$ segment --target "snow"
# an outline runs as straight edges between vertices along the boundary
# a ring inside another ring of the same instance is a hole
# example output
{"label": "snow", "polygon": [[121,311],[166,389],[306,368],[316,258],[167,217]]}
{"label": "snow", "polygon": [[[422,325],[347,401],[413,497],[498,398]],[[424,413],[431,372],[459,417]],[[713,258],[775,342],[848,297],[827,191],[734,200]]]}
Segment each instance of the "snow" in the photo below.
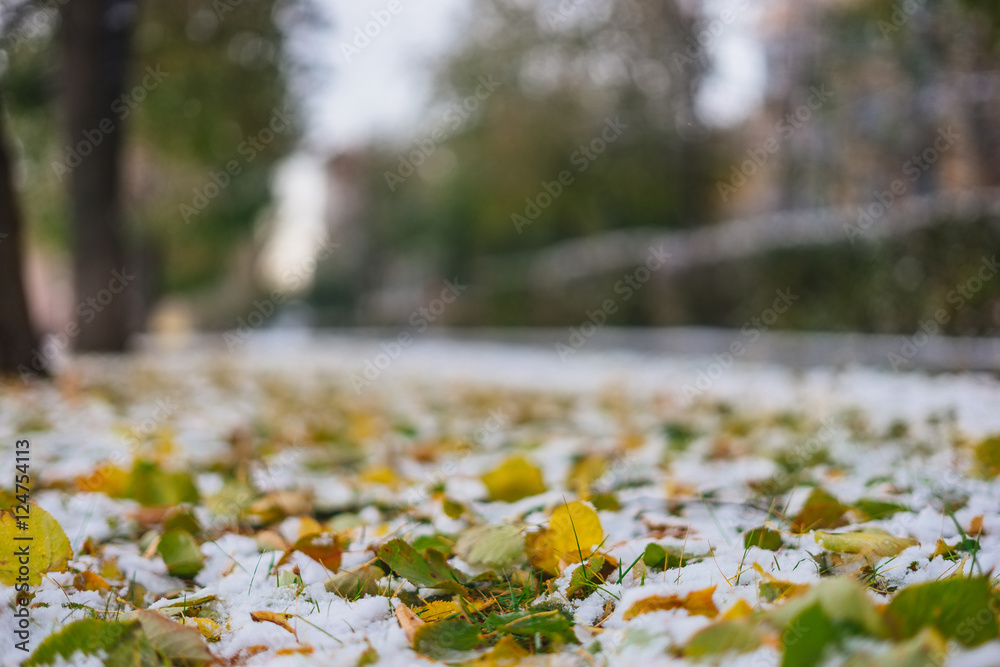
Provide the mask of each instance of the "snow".
{"label": "snow", "polygon": [[[611,581],[582,599],[564,600],[571,570],[565,571],[547,600],[562,600],[610,664],[678,664],[666,654],[710,621],[680,609],[623,620],[624,611],[644,596],[688,593],[715,585],[714,602],[723,612],[740,599],[759,605],[753,563],[785,582],[814,583],[819,577],[809,554],[821,551],[811,535],[783,535],[788,546],[778,553],[743,547],[742,532],[776,517],[747,503],[747,485],[780,474],[773,453],[824,450],[828,461],[812,469],[813,480],[847,504],[864,497],[891,500],[914,510],[866,524],[921,543],[902,552],[883,572],[894,587],[934,580],[955,573],[957,564],[932,555],[938,539],[959,536],[936,497],[968,497],[954,517],[964,527],[981,514],[984,528],[978,560],[984,571],[1000,569],[1000,482],[980,479],[968,455],[969,444],[1000,430],[1000,382],[988,376],[896,374],[861,368],[795,370],[737,362],[697,396],[684,393],[711,360],[580,351],[565,363],[550,349],[423,340],[409,347],[358,394],[351,383],[382,350],[378,341],[326,336],[305,337],[293,348],[265,332],[256,332],[248,343],[232,354],[217,342],[182,351],[150,349],[114,365],[95,358],[74,359],[54,385],[13,386],[0,393],[0,450],[10,462],[15,436],[32,442],[32,470],[47,487],[33,498],[63,526],[77,555],[69,573],[49,575],[35,591],[40,606],[32,610],[32,647],[66,624],[108,606],[106,595],[72,588],[72,574],[114,560],[126,579],[115,591],[123,597],[131,581],[145,588],[147,604],[177,594],[216,596],[210,610],[224,630],[209,648],[223,660],[243,659],[246,665],[353,664],[370,645],[379,652],[379,666],[411,665],[417,659],[393,613],[397,598],[373,597],[347,601],[324,589],[328,569],[297,551],[279,567],[282,551],[263,551],[252,535],[223,532],[201,546],[206,563],[192,585],[169,575],[162,560],[136,541],[138,503],[73,491],[74,480],[108,461],[128,471],[135,456],[152,452],[169,466],[194,471],[203,497],[220,492],[233,469],[233,431],[242,429],[271,454],[250,473],[261,488],[301,490],[350,537],[342,567],[365,564],[389,537],[461,532],[473,514],[490,523],[518,518],[529,525],[546,523],[550,509],[575,495],[563,485],[574,456],[583,452],[618,456],[597,487],[615,492],[622,508],[598,513],[607,536],[605,551],[628,567],[651,541],[710,556],[677,569]],[[542,467],[548,492],[512,503],[489,502],[480,476],[516,452]],[[366,484],[337,462],[340,455],[394,468],[399,484]],[[696,425],[698,433],[686,450],[667,453],[661,427],[672,420]],[[1000,661],[1000,641],[969,651],[952,651],[952,664],[987,665]],[[781,655],[769,648],[726,660],[727,665],[776,665]],[[457,520],[444,514],[432,488],[438,481],[468,512]],[[413,442],[439,444],[446,441],[466,443],[426,461],[412,456]],[[289,612],[297,637],[275,624],[252,622],[252,611]],[[759,426],[794,412],[808,424],[807,433]],[[431,523],[419,524],[379,508],[411,502]],[[301,521],[291,517],[270,528],[294,543]],[[15,664],[26,657],[7,641],[0,643],[0,664]],[[321,427],[332,433],[328,450],[308,445],[309,434]],[[785,514],[795,514],[811,489],[794,487]],[[279,585],[279,574],[297,569],[301,585]],[[651,525],[691,531],[651,538]],[[86,540],[104,546],[99,557],[79,553]],[[0,605],[0,628],[13,622],[9,605]],[[413,439],[392,430],[399,423],[417,430]],[[355,428],[356,450],[338,445]],[[101,661],[77,655],[69,664],[89,666]],[[908,427],[903,435],[887,435],[896,421]],[[277,655],[306,644],[313,652]],[[684,500],[682,509],[672,513],[668,500]],[[601,622],[608,599],[616,610]],[[576,664],[567,655],[548,664]],[[736,421],[757,424],[744,434]],[[24,428],[28,416],[38,429]]]}

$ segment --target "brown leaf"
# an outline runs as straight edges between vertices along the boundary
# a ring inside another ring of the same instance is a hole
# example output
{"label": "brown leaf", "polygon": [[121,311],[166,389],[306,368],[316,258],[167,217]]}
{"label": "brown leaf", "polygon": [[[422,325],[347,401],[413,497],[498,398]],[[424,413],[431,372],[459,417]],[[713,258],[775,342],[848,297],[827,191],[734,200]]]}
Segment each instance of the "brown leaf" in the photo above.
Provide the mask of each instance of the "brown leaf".
{"label": "brown leaf", "polygon": [[400,603],[395,609],[395,615],[408,641],[412,644],[417,629],[426,623],[418,617],[407,605]]}
{"label": "brown leaf", "polygon": [[281,627],[295,636],[297,641],[297,634],[295,629],[288,623],[287,619],[291,618],[291,615],[276,612],[266,611],[257,611],[250,614],[251,619],[255,622],[269,622]]}

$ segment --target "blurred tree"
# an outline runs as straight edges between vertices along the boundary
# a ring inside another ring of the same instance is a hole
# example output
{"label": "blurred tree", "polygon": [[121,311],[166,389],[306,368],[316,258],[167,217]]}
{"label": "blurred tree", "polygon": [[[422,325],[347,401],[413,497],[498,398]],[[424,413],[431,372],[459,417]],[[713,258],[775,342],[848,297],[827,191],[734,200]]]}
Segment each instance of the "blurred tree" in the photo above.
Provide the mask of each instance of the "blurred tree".
{"label": "blurred tree", "polygon": [[130,42],[138,11],[135,0],[68,0],[60,9],[61,82],[64,98],[66,136],[70,153],[75,151],[77,160],[67,160],[72,236],[74,286],[77,303],[89,305],[78,309],[80,332],[76,339],[76,349],[88,351],[114,351],[124,349],[130,332],[128,288],[138,268],[127,264],[123,223],[121,169],[125,119],[113,110],[123,97],[130,60]]}
{"label": "blurred tree", "polygon": [[39,342],[32,325],[28,310],[23,281],[23,246],[22,223],[13,176],[13,161],[7,147],[5,111],[0,103],[0,375],[19,373],[36,374],[32,367],[32,357],[38,349]]}
{"label": "blurred tree", "polygon": [[[139,327],[157,291],[185,292],[207,289],[233,271],[233,255],[245,255],[270,201],[270,172],[298,138],[298,121],[287,89],[288,77],[299,70],[287,57],[285,43],[291,30],[304,24],[318,25],[310,0],[185,0],[137,3],[133,0],[69,0],[57,3],[26,1],[16,6],[20,27],[3,16],[7,32],[0,66],[15,135],[20,138],[19,183],[31,240],[59,257],[66,246],[76,249],[78,303],[99,297],[119,271],[130,281],[128,290],[80,327],[79,348],[120,347],[124,333]],[[229,307],[240,310],[243,305],[230,298]],[[93,71],[99,60],[108,67]]]}
{"label": "blurred tree", "polygon": [[[501,289],[506,276],[489,274],[485,258],[496,253],[527,252],[563,240],[611,230],[692,226],[704,221],[713,197],[711,176],[717,168],[712,131],[702,126],[694,110],[696,95],[709,61],[695,39],[701,15],[677,0],[631,0],[525,3],[512,0],[480,0],[460,44],[440,67],[436,91],[424,123],[409,146],[377,146],[359,178],[369,208],[356,222],[371,237],[367,287],[387,291],[440,277],[465,276]],[[315,289],[318,302],[344,291],[322,282]],[[511,321],[495,309],[481,318]],[[528,310],[521,304],[512,316],[523,320]]]}

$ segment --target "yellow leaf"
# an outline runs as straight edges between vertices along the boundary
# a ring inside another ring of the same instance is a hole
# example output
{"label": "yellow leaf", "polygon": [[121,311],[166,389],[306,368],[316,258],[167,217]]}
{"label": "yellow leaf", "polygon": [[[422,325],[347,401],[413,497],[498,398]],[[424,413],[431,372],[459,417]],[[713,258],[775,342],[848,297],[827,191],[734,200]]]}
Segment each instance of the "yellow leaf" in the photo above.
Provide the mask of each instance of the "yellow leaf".
{"label": "yellow leaf", "polygon": [[559,575],[559,559],[556,555],[551,543],[549,532],[546,528],[540,531],[525,534],[525,551],[532,566],[552,574]]}
{"label": "yellow leaf", "polygon": [[269,622],[279,626],[297,637],[295,629],[289,624],[287,619],[292,617],[288,614],[267,611],[251,612],[250,616],[253,621],[258,623],[263,622]]}
{"label": "yellow leaf", "polygon": [[528,651],[521,647],[512,635],[506,635],[497,642],[492,649],[475,660],[470,664],[477,667],[513,667],[521,663],[522,659],[526,658],[530,655]]}
{"label": "yellow leaf", "polygon": [[551,546],[558,558],[570,563],[579,562],[583,558],[587,558],[592,554],[595,547],[603,542],[603,530],[596,512],[584,503],[577,501],[557,507],[553,512],[548,532]]}
{"label": "yellow leaf", "polygon": [[360,479],[365,482],[373,484],[379,484],[392,487],[398,486],[402,480],[393,469],[383,465],[384,466],[376,466],[369,468],[360,475]]}
{"label": "yellow leaf", "polygon": [[196,617],[184,617],[182,616],[177,619],[182,625],[196,627],[203,637],[208,640],[213,640],[218,638],[221,633],[221,626],[211,619]]}
{"label": "yellow leaf", "polygon": [[816,541],[826,549],[838,553],[857,554],[869,557],[890,557],[898,554],[907,548],[919,544],[916,540],[905,538],[898,538],[883,530],[874,528],[842,533],[829,533],[818,531],[814,534]]}
{"label": "yellow leaf", "polygon": [[[41,573],[65,570],[68,561],[74,554],[63,530],[53,517],[41,507],[30,505],[28,514],[14,514],[15,510],[0,510],[0,583],[9,586],[25,582],[19,579],[19,567],[27,566],[26,583],[33,587],[41,584]],[[27,528],[21,529],[18,525],[19,521]],[[17,555],[24,552],[27,548],[27,556]]]}
{"label": "yellow leaf", "polygon": [[692,592],[683,598],[673,594],[665,596],[654,596],[638,600],[624,613],[623,620],[629,620],[642,614],[658,611],[678,609],[685,609],[691,615],[701,615],[710,618],[715,618],[718,614],[718,610],[713,601],[713,597],[716,587],[711,587]]}
{"label": "yellow leaf", "polygon": [[89,475],[77,477],[75,481],[77,492],[99,492],[113,498],[120,498],[125,496],[128,489],[130,479],[129,473],[122,469],[109,463],[105,463],[97,468]]}
{"label": "yellow leaf", "polygon": [[304,516],[299,519],[298,534],[298,539],[306,537],[310,535],[322,533],[324,529],[320,523],[315,519],[309,516]]}
{"label": "yellow leaf", "polygon": [[482,480],[489,492],[491,499],[508,502],[513,502],[523,498],[537,495],[546,491],[541,470],[529,461],[523,457],[514,457],[509,459],[496,469],[482,476]]}
{"label": "yellow leaf", "polygon": [[574,491],[582,498],[588,498],[592,484],[602,477],[606,470],[606,461],[604,457],[592,454],[584,457],[575,462],[567,475],[566,486]]}
{"label": "yellow leaf", "polygon": [[753,610],[749,603],[743,599],[739,599],[733,604],[734,605],[721,616],[722,620],[736,620],[747,616],[753,613]]}
{"label": "yellow leaf", "polygon": [[417,610],[416,613],[423,622],[434,622],[443,620],[459,613],[460,609],[456,603],[452,601],[434,601]]}

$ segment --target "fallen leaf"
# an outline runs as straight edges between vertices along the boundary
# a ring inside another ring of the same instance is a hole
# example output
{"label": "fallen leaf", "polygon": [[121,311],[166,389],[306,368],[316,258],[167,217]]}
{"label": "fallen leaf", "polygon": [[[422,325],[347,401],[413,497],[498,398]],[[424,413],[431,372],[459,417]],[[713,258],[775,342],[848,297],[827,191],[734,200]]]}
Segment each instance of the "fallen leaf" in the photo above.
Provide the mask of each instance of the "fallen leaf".
{"label": "fallen leaf", "polygon": [[447,566],[443,555],[433,549],[427,550],[427,557],[423,556],[403,540],[396,537],[378,549],[378,557],[388,565],[392,571],[419,587],[442,588],[458,592],[465,592],[465,587],[461,582],[465,580],[458,572]]}
{"label": "fallen leaf", "polygon": [[337,571],[340,567],[343,550],[337,535],[331,532],[309,534],[301,538],[287,550],[277,565],[283,564],[288,561],[292,553],[297,551],[320,563],[329,570],[333,572]]}
{"label": "fallen leaf", "polygon": [[386,573],[380,568],[375,565],[363,565],[352,569],[342,571],[333,576],[325,583],[325,587],[328,592],[332,592],[348,600],[353,600],[367,596],[374,596],[379,594],[378,581],[384,577]]}
{"label": "fallen leaf", "polygon": [[519,456],[510,458],[493,471],[485,474],[481,478],[489,493],[491,500],[498,501],[513,502],[523,498],[538,495],[546,491],[541,470],[525,458]]}
{"label": "fallen leaf", "polygon": [[470,664],[475,667],[515,667],[525,658],[529,657],[530,653],[519,645],[515,638],[510,635],[506,635],[495,644],[491,650],[481,656]]}
{"label": "fallen leaf", "polygon": [[572,629],[573,625],[572,618],[566,613],[557,609],[545,611],[522,611],[505,614],[490,614],[488,621],[493,627],[500,631],[523,637],[534,637],[540,634],[543,638],[568,643],[579,643]]}
{"label": "fallen leaf", "polygon": [[559,575],[559,559],[552,546],[549,530],[543,529],[535,532],[526,533],[524,537],[525,550],[531,565],[536,568],[552,574]]}
{"label": "fallen leaf", "polygon": [[93,591],[104,592],[111,589],[110,584],[102,577],[90,571],[84,571],[74,576],[74,586],[81,591]]}
{"label": "fallen leaf", "polygon": [[684,649],[684,656],[692,658],[723,654],[728,652],[739,653],[746,653],[754,650],[761,646],[765,637],[763,628],[747,620],[728,620],[708,626],[693,635]]}
{"label": "fallen leaf", "polygon": [[193,578],[202,568],[204,564],[204,558],[197,543],[191,534],[182,530],[172,530],[164,533],[158,543],[157,550],[164,562],[170,575],[187,579]]}
{"label": "fallen leaf", "polygon": [[251,620],[257,623],[268,622],[279,626],[295,636],[297,641],[297,631],[287,622],[292,616],[287,614],[269,611],[258,611],[250,613]]}
{"label": "fallen leaf", "polygon": [[747,531],[744,535],[744,548],[756,547],[763,550],[778,551],[784,544],[780,533],[774,530],[764,527],[760,527]]}
{"label": "fallen leaf", "polygon": [[469,657],[468,652],[478,647],[481,641],[479,626],[470,623],[460,618],[418,625],[413,634],[412,645],[416,652],[431,658],[447,662],[455,662]]}
{"label": "fallen leaf", "polygon": [[[28,505],[28,513],[15,514],[15,510],[0,510],[0,583],[10,587],[19,582],[19,568],[25,564],[28,568],[27,585],[38,586],[41,582],[41,574],[49,572],[60,572],[65,570],[69,559],[73,556],[72,548],[61,526],[47,511],[36,505]],[[25,563],[20,563],[18,552],[27,554]],[[19,527],[19,523],[27,528]]]}
{"label": "fallen leaf", "polygon": [[931,627],[948,639],[954,639],[965,646],[977,646],[998,637],[997,610],[1000,606],[1000,599],[986,577],[968,578],[954,577],[948,579],[910,586],[898,592],[886,609],[884,615],[887,623],[897,639],[914,637],[922,628]]}
{"label": "fallen leaf", "polygon": [[406,604],[400,603],[395,608],[395,615],[408,641],[412,644],[417,629],[424,625],[426,622],[419,618]]}
{"label": "fallen leaf", "polygon": [[457,556],[467,563],[476,567],[484,567],[504,569],[510,566],[525,554],[524,539],[519,528],[506,524],[477,526],[466,531],[458,538],[454,549]]}
{"label": "fallen leaf", "polygon": [[558,506],[553,512],[548,531],[549,540],[552,548],[559,559],[571,563],[579,562],[592,554],[595,547],[602,543],[604,538],[603,530],[596,512],[584,503],[577,501]]}
{"label": "fallen leaf", "polygon": [[836,528],[845,525],[844,515],[850,508],[842,504],[834,497],[822,489],[816,488],[811,492],[803,506],[793,520],[791,528],[792,532],[801,534],[811,530]]}
{"label": "fallen leaf", "polygon": [[907,538],[898,538],[881,529],[873,528],[869,528],[861,530],[843,533],[828,533],[820,531],[815,533],[815,540],[826,549],[837,553],[856,554],[871,562],[877,561],[879,558],[895,556],[907,548],[918,545],[918,541]]}
{"label": "fallen leaf", "polygon": [[680,609],[685,609],[691,615],[700,615],[715,619],[719,612],[713,601],[713,597],[716,587],[711,587],[692,592],[682,598],[676,595],[654,596],[641,599],[635,602],[623,615],[623,620],[630,620],[640,615],[657,611]]}
{"label": "fallen leaf", "polygon": [[982,466],[979,471],[985,476],[991,477],[995,477],[1000,474],[1000,434],[997,434],[984,439],[977,444],[974,450],[974,455],[978,463]]}
{"label": "fallen leaf", "polygon": [[174,663],[184,662],[197,665],[206,664],[213,664],[217,662],[203,641],[200,631],[182,625],[155,611],[137,608],[132,614],[142,627],[144,633],[150,642],[163,657]]}

